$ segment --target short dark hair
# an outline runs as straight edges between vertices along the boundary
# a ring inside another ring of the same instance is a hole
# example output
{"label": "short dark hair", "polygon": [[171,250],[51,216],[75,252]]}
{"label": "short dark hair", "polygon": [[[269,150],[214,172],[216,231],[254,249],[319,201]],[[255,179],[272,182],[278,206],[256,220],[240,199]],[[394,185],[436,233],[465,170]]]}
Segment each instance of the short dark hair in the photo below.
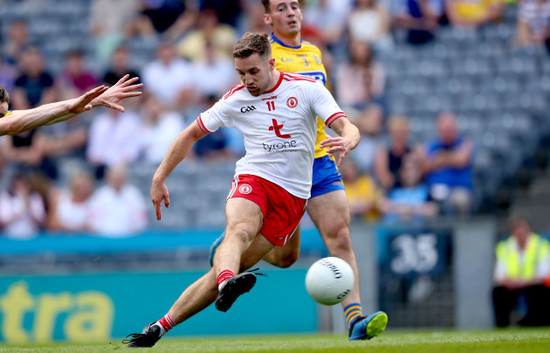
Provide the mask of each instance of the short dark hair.
{"label": "short dark hair", "polygon": [[[269,13],[271,12],[270,7],[270,0],[261,0],[262,4],[264,7],[264,9],[265,13]],[[301,8],[303,5],[303,0],[298,0],[298,2]]]}
{"label": "short dark hair", "polygon": [[255,53],[262,57],[271,57],[271,47],[269,37],[267,33],[246,32],[236,44],[232,53],[234,58],[245,58],[249,57]]}
{"label": "short dark hair", "polygon": [[7,91],[4,87],[0,86],[0,103],[7,103],[9,104],[10,97],[8,92]]}

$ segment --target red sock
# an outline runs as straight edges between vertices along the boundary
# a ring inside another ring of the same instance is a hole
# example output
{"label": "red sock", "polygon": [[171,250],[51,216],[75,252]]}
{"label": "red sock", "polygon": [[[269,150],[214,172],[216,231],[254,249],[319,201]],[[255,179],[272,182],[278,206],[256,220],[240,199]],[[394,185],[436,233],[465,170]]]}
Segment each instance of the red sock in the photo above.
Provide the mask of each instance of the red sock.
{"label": "red sock", "polygon": [[229,270],[224,270],[220,272],[221,273],[217,276],[217,280],[218,288],[222,289],[219,287],[228,279],[235,276],[233,271]]}
{"label": "red sock", "polygon": [[162,318],[157,322],[164,328],[165,332],[167,332],[177,325],[176,324],[168,313]]}

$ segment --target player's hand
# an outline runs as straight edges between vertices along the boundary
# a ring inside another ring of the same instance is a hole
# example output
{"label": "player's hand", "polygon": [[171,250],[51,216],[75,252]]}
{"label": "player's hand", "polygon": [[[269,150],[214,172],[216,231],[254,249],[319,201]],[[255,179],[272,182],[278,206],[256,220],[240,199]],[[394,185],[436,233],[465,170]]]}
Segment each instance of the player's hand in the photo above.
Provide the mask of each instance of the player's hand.
{"label": "player's hand", "polygon": [[75,114],[79,114],[88,110],[92,109],[92,105],[91,102],[96,99],[103,94],[108,90],[107,86],[102,85],[95,88],[87,92],[79,97],[72,100],[70,105],[68,109],[70,113]]}
{"label": "player's hand", "polygon": [[94,107],[99,106],[104,106],[108,108],[117,110],[124,113],[124,107],[118,103],[124,99],[132,97],[140,96],[143,92],[136,90],[144,86],[142,83],[137,84],[133,84],[140,79],[136,77],[129,79],[129,74],[127,74],[119,80],[115,85],[107,89],[104,93],[93,100],[92,104]]}
{"label": "player's hand", "polygon": [[161,204],[164,199],[165,208],[168,208],[170,204],[169,192],[164,182],[157,182],[153,181],[150,195],[155,209],[157,220],[161,220]]}
{"label": "player's hand", "polygon": [[346,155],[354,148],[353,143],[348,139],[341,137],[329,137],[319,143],[321,148],[328,148],[327,151],[330,154],[334,154],[335,152],[339,152],[339,157],[337,163],[337,167],[340,167],[341,163]]}

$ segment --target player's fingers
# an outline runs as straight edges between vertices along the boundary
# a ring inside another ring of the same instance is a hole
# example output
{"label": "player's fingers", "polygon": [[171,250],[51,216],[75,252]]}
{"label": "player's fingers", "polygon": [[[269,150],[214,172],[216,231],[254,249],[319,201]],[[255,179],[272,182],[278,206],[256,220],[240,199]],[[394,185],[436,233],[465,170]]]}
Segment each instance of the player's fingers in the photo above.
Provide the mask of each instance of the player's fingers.
{"label": "player's fingers", "polygon": [[165,203],[165,207],[168,208],[169,208],[170,202],[170,200],[169,195],[166,195],[164,199]]}
{"label": "player's fingers", "polygon": [[143,84],[141,83],[139,84],[134,85],[126,87],[125,87],[123,91],[126,93],[127,92],[129,92],[134,91],[143,87]]}
{"label": "player's fingers", "polygon": [[344,151],[340,153],[337,165],[338,168],[340,168],[342,161],[343,161],[345,156],[346,156],[346,152]]}
{"label": "player's fingers", "polygon": [[134,97],[142,95],[142,92],[127,92],[129,93],[124,93],[122,96],[122,98],[127,98]]}
{"label": "player's fingers", "polygon": [[106,86],[102,85],[103,86],[99,86],[87,92],[83,95],[84,100],[90,100],[90,101],[99,96],[106,91]]}
{"label": "player's fingers", "polygon": [[124,75],[121,79],[119,79],[115,85],[115,86],[119,86],[123,84],[126,81],[130,75],[128,74]]}
{"label": "player's fingers", "polygon": [[157,221],[158,220],[160,221],[162,216],[161,215],[161,207],[160,202],[159,204],[155,204],[155,209]]}
{"label": "player's fingers", "polygon": [[139,80],[139,77],[134,77],[124,82],[123,83],[121,86],[124,87],[131,85]]}
{"label": "player's fingers", "polygon": [[124,107],[116,103],[111,102],[107,102],[106,105],[107,108],[113,109],[119,111],[123,113],[125,111]]}

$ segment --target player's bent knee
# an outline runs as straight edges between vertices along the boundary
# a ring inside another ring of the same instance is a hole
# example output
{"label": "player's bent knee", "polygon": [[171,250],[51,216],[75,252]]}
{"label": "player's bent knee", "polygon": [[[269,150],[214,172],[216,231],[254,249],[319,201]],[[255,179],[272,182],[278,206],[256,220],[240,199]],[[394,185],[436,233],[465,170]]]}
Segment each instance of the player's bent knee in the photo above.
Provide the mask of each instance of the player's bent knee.
{"label": "player's bent knee", "polygon": [[293,251],[286,254],[279,259],[279,262],[278,267],[285,268],[287,268],[293,265],[298,259],[299,255],[299,252]]}

